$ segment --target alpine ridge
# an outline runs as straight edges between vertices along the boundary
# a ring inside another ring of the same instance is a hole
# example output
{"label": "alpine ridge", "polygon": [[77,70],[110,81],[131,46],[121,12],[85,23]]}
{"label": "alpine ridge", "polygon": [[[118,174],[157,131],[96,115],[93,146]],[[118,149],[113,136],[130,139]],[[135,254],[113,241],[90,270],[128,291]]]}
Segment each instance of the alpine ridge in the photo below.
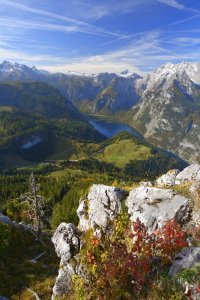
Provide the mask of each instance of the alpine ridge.
{"label": "alpine ridge", "polygon": [[170,151],[181,157],[191,163],[200,162],[200,153],[199,155],[200,144],[199,140],[200,134],[200,124],[199,120],[200,114],[200,63],[196,62],[183,62],[178,64],[168,63],[147,74],[144,78],[127,70],[120,73],[106,73],[93,74],[79,73],[71,71],[63,71],[56,73],[40,70],[35,67],[30,68],[24,65],[5,61],[0,66],[0,82],[7,81],[42,81],[58,88],[63,96],[72,102],[75,107],[86,114],[105,115],[112,117],[135,128],[151,143],[166,150]]}

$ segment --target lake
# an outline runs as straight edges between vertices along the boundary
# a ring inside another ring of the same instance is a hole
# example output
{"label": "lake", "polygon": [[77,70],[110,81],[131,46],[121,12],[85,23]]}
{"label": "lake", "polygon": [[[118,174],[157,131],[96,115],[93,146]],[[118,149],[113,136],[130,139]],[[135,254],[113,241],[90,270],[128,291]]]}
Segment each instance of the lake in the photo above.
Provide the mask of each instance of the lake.
{"label": "lake", "polygon": [[[87,118],[87,120],[90,124],[94,126],[94,128],[104,135],[109,138],[111,138],[119,132],[122,131],[128,131],[132,133],[138,138],[143,141],[145,141],[145,139],[138,131],[127,125],[119,123],[108,123],[104,121],[100,121],[93,118]],[[173,153],[169,151],[159,148],[160,150],[174,158],[178,160],[182,163],[184,167],[186,167],[190,164],[181,158]]]}
{"label": "lake", "polygon": [[145,140],[144,138],[138,131],[127,125],[119,123],[108,123],[104,121],[100,121],[93,118],[87,118],[87,120],[90,124],[94,126],[94,128],[107,137],[107,138],[111,138],[119,132],[122,131],[128,131],[134,134],[134,136],[135,136],[141,140]]}

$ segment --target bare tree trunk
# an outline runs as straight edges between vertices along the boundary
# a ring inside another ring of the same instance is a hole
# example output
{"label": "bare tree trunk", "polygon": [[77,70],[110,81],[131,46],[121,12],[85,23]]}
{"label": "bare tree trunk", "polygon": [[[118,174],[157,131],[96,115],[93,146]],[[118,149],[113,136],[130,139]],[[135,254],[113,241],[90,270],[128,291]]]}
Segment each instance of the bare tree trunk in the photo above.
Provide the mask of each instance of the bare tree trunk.
{"label": "bare tree trunk", "polygon": [[43,225],[42,218],[45,214],[45,207],[46,205],[43,196],[37,193],[40,188],[40,184],[36,184],[35,179],[33,175],[33,173],[31,173],[28,182],[29,180],[30,191],[22,195],[17,199],[21,201],[16,205],[22,205],[23,211],[34,223],[37,229],[36,231],[37,231],[36,235],[39,241],[40,239],[41,241]]}
{"label": "bare tree trunk", "polygon": [[33,198],[35,208],[36,218],[37,233],[37,237],[40,239],[41,239],[42,233],[42,226],[41,213],[39,205],[39,200],[40,200],[38,195],[37,193],[37,189],[35,181],[33,174],[32,172],[31,177],[31,185],[33,190],[34,200]]}

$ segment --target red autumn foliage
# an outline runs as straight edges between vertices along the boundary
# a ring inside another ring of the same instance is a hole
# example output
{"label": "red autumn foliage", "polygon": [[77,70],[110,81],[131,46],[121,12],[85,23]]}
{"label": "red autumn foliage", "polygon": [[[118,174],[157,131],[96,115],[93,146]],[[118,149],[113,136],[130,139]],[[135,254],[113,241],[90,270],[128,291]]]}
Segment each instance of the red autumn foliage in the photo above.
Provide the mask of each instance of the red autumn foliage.
{"label": "red autumn foliage", "polygon": [[95,252],[100,243],[97,237],[92,237],[90,243],[92,246],[93,253],[87,253],[89,262],[97,265],[98,278],[97,283],[98,299],[108,300],[113,299],[126,299],[118,295],[129,292],[130,295],[144,293],[144,290],[155,286],[157,279],[158,271],[152,263],[153,256],[159,257],[163,265],[170,263],[181,248],[188,246],[185,240],[185,233],[180,230],[180,228],[174,220],[170,220],[164,224],[163,228],[154,232],[154,234],[149,234],[147,230],[143,224],[139,222],[134,222],[132,226],[134,232],[128,236],[133,240],[133,245],[131,248],[129,243],[123,242],[117,237],[114,242],[110,242],[106,256],[103,262],[95,258]]}

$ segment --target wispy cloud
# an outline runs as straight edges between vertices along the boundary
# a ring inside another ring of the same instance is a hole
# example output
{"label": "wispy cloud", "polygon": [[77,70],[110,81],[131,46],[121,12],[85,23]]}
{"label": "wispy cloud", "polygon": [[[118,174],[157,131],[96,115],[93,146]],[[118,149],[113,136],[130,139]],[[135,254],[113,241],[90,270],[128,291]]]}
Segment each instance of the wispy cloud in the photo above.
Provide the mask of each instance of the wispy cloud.
{"label": "wispy cloud", "polygon": [[[102,72],[106,70],[110,72],[117,72],[125,70],[123,69],[128,69],[141,75],[145,75],[146,72],[140,71],[140,66],[145,60],[145,65],[148,66],[152,60],[155,55],[167,55],[171,56],[173,55],[171,51],[165,49],[160,45],[159,34],[158,32],[149,32],[148,34],[142,35],[133,41],[128,45],[116,51],[110,51],[104,54],[100,55],[95,55],[83,57],[76,57],[70,64],[63,61],[62,63],[62,67],[58,65],[53,67],[49,68],[49,70],[57,71],[61,69],[72,70],[83,72],[88,69],[92,73]],[[43,68],[45,66],[40,66]]]}
{"label": "wispy cloud", "polygon": [[41,55],[39,54],[35,55],[32,53],[28,53],[24,51],[18,50],[13,50],[2,48],[0,46],[0,54],[1,60],[21,61],[24,63],[25,63],[29,64],[43,61],[44,62],[50,62],[52,59],[52,63],[58,63],[60,62],[60,58],[54,56],[48,55]]}
{"label": "wispy cloud", "polygon": [[183,37],[182,37],[178,38],[177,38],[171,41],[171,43],[173,43],[181,46],[188,47],[188,45],[192,46],[200,44],[200,38]]}
{"label": "wispy cloud", "polygon": [[[180,44],[180,47],[174,47],[173,42],[176,40],[173,38],[164,39],[164,33],[160,31],[153,31],[136,37],[131,41],[129,41],[129,45],[120,48],[120,49],[113,51],[108,51],[100,55],[90,55],[71,57],[69,60],[69,57],[56,55],[34,55],[34,51],[28,53],[18,50],[15,51],[11,50],[0,49],[0,57],[4,60],[17,60],[28,65],[32,64],[36,64],[38,68],[46,69],[51,71],[70,70],[81,72],[95,73],[108,71],[109,72],[119,72],[128,69],[141,75],[141,76],[145,76],[147,69],[151,70],[161,65],[170,61],[175,62],[179,62],[185,60],[191,60],[191,56],[194,61],[199,61],[199,52],[200,48],[199,44],[200,40],[199,38],[194,39],[184,38],[178,38],[176,42]],[[192,48],[188,46],[195,43],[198,47]],[[181,45],[185,46],[186,51],[182,51]],[[169,44],[169,47],[164,46],[165,42]]]}
{"label": "wispy cloud", "polygon": [[83,18],[90,20],[97,20],[105,16],[116,15],[120,15],[132,12],[146,5],[153,3],[156,0],[125,0],[121,1],[111,0],[91,1],[85,0],[87,1],[81,0],[71,0],[70,3],[70,9],[77,15],[81,16],[81,18],[85,17]]}
{"label": "wispy cloud", "polygon": [[108,35],[104,32],[95,32],[91,29],[88,27],[89,28],[85,28],[78,26],[66,26],[58,25],[47,23],[36,22],[27,20],[15,19],[17,18],[0,17],[0,25],[12,27],[16,27],[20,28],[44,30],[56,31],[60,31],[66,33],[80,32],[85,33],[97,35],[102,35],[106,36]]}
{"label": "wispy cloud", "polygon": [[[130,42],[129,45],[115,51],[110,51],[100,55],[94,55],[74,58],[71,62],[65,60],[47,69],[52,71],[67,70],[72,70],[80,72],[86,72],[94,73],[107,71],[110,72],[118,72],[128,68],[131,72],[135,72],[144,77],[147,69],[152,70],[161,65],[170,61],[176,63],[185,60],[191,60],[191,56],[194,61],[199,61],[199,53],[200,47],[192,49],[189,45],[191,43],[198,45],[200,39],[193,39],[181,38],[177,41],[188,46],[188,50],[186,46],[184,53],[181,47],[174,47],[173,43],[174,39],[165,40],[163,32],[149,32],[148,34],[144,34]],[[45,65],[40,65],[41,68],[45,69]],[[168,43],[168,47],[166,47],[166,43]]]}
{"label": "wispy cloud", "polygon": [[[72,23],[76,25],[76,27],[70,27],[73,29],[71,30],[69,26],[68,25],[69,30],[68,31],[75,31],[75,28],[76,28],[78,32],[82,32],[96,34],[100,34],[112,36],[120,36],[119,34],[111,32],[99,27],[94,26],[88,23],[87,23],[77,20],[59,15],[42,10],[37,9],[33,8],[7,0],[0,0],[0,4],[1,3],[20,9],[33,13],[40,15],[44,15],[49,17],[67,22]],[[57,26],[59,25],[54,25]],[[44,30],[44,25],[43,28]]]}
{"label": "wispy cloud", "polygon": [[193,12],[196,13],[200,13],[200,11],[196,9],[188,8],[183,5],[178,3],[177,1],[173,0],[158,0],[158,1],[170,6],[171,6],[180,10]]}
{"label": "wispy cloud", "polygon": [[180,20],[176,22],[174,22],[170,24],[167,26],[165,27],[170,27],[176,25],[187,22],[187,21],[191,21],[192,20],[200,17],[200,13],[198,14],[197,14],[193,16]]}

